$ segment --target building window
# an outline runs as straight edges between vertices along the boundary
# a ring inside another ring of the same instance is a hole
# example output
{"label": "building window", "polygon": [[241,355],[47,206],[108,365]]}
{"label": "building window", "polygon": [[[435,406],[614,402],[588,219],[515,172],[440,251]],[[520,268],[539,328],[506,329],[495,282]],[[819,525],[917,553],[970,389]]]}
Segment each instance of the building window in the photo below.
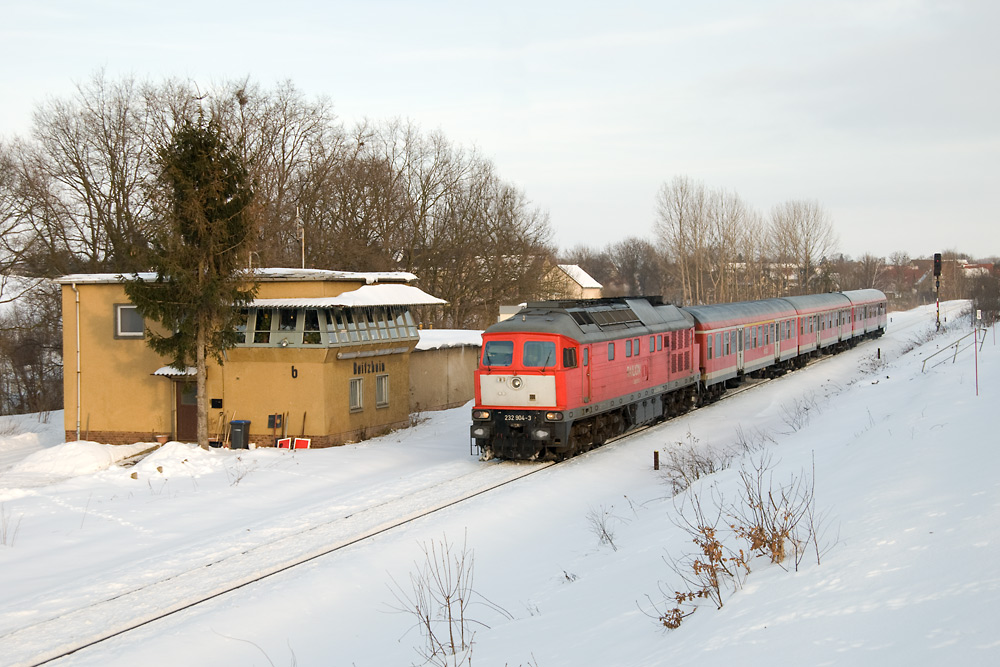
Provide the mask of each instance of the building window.
{"label": "building window", "polygon": [[363,410],[363,378],[350,378],[349,397],[349,405],[351,412]]}
{"label": "building window", "polygon": [[258,344],[266,344],[270,342],[270,338],[272,314],[271,309],[258,309],[256,312],[254,335],[253,343]]}
{"label": "building window", "polygon": [[144,338],[144,321],[141,315],[139,314],[136,306],[129,304],[115,304],[115,338]]}
{"label": "building window", "polygon": [[389,374],[376,375],[376,408],[384,408],[389,406]]}
{"label": "building window", "polygon": [[314,309],[305,310],[303,340],[303,344],[308,345],[317,345],[321,343],[321,338],[318,311]]}

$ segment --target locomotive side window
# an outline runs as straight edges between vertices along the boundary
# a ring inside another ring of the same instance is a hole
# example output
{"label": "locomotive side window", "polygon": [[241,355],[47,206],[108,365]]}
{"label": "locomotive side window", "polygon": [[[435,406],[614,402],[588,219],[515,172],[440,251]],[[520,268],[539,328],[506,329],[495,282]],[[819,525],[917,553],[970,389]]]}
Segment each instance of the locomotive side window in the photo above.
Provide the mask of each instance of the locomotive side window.
{"label": "locomotive side window", "polygon": [[631,357],[632,355],[632,341],[633,340],[629,339],[625,341],[625,354],[626,358]]}
{"label": "locomotive side window", "polygon": [[649,352],[652,353],[656,350],[655,344],[655,336],[650,336],[649,339]]}
{"label": "locomotive side window", "polygon": [[610,361],[614,360],[615,356],[615,347],[614,342],[608,342],[608,360]]}
{"label": "locomotive side window", "polygon": [[577,352],[576,348],[569,347],[563,349],[563,368],[577,368]]}
{"label": "locomotive side window", "polygon": [[589,366],[589,348],[584,346],[582,356],[583,366]]}
{"label": "locomotive side window", "polygon": [[658,335],[656,341],[656,347],[657,351],[663,350],[662,349],[662,341],[663,337],[662,335]]}
{"label": "locomotive side window", "polygon": [[556,347],[554,342],[550,341],[528,341],[524,343],[523,356],[523,365],[526,367],[546,367],[555,365],[556,357]]}
{"label": "locomotive side window", "polygon": [[484,347],[483,362],[484,366],[511,366],[513,358],[513,341],[487,341]]}

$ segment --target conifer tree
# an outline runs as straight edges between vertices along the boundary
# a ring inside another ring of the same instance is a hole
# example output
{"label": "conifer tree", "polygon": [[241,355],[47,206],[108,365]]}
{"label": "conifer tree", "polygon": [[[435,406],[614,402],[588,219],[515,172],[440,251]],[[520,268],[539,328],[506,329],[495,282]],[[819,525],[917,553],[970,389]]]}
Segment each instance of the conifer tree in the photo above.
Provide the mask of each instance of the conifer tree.
{"label": "conifer tree", "polygon": [[137,275],[125,281],[125,292],[143,317],[161,323],[168,335],[147,332],[147,342],[155,352],[171,359],[174,368],[196,367],[198,442],[205,449],[208,445],[208,422],[206,392],[207,362],[209,355],[222,365],[222,352],[236,343],[236,322],[240,308],[253,300],[257,286],[241,268],[252,236],[251,203],[254,197],[245,166],[236,152],[229,149],[217,124],[202,118],[181,124],[158,155],[157,198],[161,225],[152,242],[152,269],[157,276],[146,280]]}

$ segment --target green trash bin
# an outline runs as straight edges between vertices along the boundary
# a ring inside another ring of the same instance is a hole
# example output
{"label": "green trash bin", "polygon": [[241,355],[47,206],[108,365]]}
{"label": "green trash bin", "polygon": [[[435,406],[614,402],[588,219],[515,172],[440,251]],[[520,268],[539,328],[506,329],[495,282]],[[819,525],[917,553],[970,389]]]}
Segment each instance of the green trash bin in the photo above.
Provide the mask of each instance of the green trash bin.
{"label": "green trash bin", "polygon": [[230,445],[231,449],[248,449],[249,437],[249,430],[250,420],[234,420],[230,422],[231,430],[231,434]]}

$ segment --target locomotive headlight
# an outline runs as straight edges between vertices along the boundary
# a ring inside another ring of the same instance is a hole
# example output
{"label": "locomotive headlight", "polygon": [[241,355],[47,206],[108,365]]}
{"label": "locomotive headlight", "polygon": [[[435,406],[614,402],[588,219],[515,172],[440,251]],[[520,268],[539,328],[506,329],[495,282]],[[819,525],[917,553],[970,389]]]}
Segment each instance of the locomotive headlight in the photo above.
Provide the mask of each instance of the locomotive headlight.
{"label": "locomotive headlight", "polygon": [[523,380],[519,377],[513,377],[510,382],[511,387],[515,389],[520,389],[523,384]]}
{"label": "locomotive headlight", "polygon": [[544,414],[547,421],[563,421],[563,412],[548,412]]}
{"label": "locomotive headlight", "polygon": [[490,410],[474,410],[472,415],[474,419],[481,420],[485,420],[490,418]]}

